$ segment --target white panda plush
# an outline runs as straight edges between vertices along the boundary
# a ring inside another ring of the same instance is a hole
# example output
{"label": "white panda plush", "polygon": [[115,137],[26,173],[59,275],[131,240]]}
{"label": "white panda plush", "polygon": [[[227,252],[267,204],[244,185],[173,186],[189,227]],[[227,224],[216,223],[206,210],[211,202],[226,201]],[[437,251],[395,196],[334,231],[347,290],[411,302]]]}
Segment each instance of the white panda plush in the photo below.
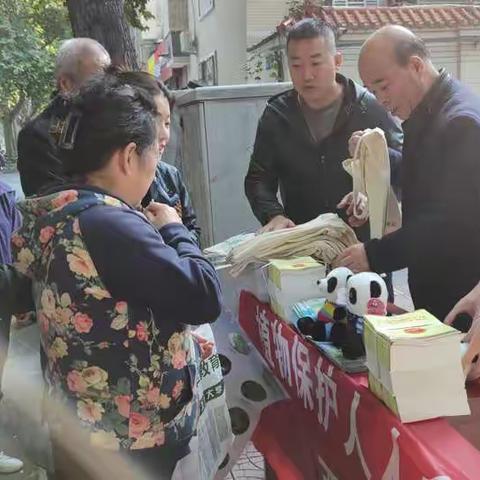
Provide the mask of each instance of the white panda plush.
{"label": "white panda plush", "polygon": [[324,341],[328,339],[333,342],[339,348],[344,337],[344,330],[346,327],[346,284],[349,277],[353,275],[352,271],[344,267],[333,269],[324,279],[317,281],[321,297],[325,298],[325,302],[321,309],[318,313],[317,318],[306,317],[300,318],[297,322],[297,327],[300,332],[305,335],[311,337],[316,341]]}
{"label": "white panda plush", "polygon": [[363,356],[365,352],[363,341],[363,317],[368,314],[375,315],[386,315],[387,311],[388,292],[385,282],[380,275],[370,272],[365,272],[351,276],[347,282],[347,323],[345,340],[342,346],[342,350],[343,354],[346,358],[353,359]]}
{"label": "white panda plush", "polygon": [[346,288],[347,280],[354,274],[351,270],[345,267],[339,267],[332,270],[324,279],[317,282],[320,290],[321,296],[331,303],[337,305],[346,305]]}
{"label": "white panda plush", "polygon": [[331,342],[337,347],[341,347],[345,337],[345,333],[347,312],[345,307],[346,303],[346,288],[347,280],[354,274],[351,270],[345,267],[340,267],[333,270],[322,280],[317,282],[322,296],[326,299],[325,303],[317,316],[317,321],[331,326],[330,330],[326,329],[326,335]]}
{"label": "white panda plush", "polygon": [[388,291],[385,282],[381,276],[372,272],[364,272],[352,276],[348,279],[346,288],[347,292],[347,310],[353,314],[362,317],[367,314],[378,315],[386,315],[386,310],[388,298]]}

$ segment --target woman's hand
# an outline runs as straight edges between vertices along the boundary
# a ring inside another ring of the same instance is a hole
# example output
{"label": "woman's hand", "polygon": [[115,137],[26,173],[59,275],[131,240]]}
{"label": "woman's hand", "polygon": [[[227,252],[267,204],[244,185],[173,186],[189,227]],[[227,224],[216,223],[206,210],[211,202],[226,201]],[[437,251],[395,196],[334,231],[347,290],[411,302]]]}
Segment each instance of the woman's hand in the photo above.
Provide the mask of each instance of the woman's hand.
{"label": "woman's hand", "polygon": [[182,221],[175,209],[167,205],[155,202],[152,202],[144,209],[144,213],[153,225],[158,228],[161,228],[168,224],[177,223],[182,224]]}

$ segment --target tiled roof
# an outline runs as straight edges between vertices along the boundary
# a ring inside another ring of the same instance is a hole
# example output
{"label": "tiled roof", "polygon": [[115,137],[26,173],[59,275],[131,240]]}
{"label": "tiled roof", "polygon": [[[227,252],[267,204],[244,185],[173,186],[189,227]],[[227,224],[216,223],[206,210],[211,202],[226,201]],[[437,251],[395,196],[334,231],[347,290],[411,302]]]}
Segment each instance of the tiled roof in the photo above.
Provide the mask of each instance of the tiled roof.
{"label": "tiled roof", "polygon": [[[465,6],[457,6],[439,5],[437,6],[408,6],[367,8],[363,7],[351,8],[320,7],[313,12],[308,12],[305,16],[312,16],[320,18],[333,24],[341,31],[360,31],[375,30],[385,25],[392,24],[402,25],[413,30],[464,28],[480,26],[480,6],[469,5]],[[281,31],[296,21],[291,18],[284,21],[279,27]]]}

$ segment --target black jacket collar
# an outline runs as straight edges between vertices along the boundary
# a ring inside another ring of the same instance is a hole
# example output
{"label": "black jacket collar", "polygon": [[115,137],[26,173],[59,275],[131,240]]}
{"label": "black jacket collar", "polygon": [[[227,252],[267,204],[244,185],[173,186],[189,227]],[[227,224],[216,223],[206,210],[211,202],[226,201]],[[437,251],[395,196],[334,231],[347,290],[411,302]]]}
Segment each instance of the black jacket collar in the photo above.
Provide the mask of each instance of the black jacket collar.
{"label": "black jacket collar", "polygon": [[[295,88],[274,96],[269,99],[267,103],[267,108],[273,113],[277,115],[288,123],[294,131],[305,137],[311,143],[313,143],[311,136],[299,103],[298,94]],[[367,109],[363,101],[367,90],[350,79],[338,73],[335,80],[343,86],[344,94],[343,103],[334,126],[333,132],[340,130],[346,123],[354,108],[357,106],[361,109]]]}
{"label": "black jacket collar", "polygon": [[445,103],[453,93],[453,78],[442,68],[439,76],[418,106],[414,110],[409,118],[403,122],[402,127],[406,135],[415,135],[431,124],[433,118],[435,118]]}

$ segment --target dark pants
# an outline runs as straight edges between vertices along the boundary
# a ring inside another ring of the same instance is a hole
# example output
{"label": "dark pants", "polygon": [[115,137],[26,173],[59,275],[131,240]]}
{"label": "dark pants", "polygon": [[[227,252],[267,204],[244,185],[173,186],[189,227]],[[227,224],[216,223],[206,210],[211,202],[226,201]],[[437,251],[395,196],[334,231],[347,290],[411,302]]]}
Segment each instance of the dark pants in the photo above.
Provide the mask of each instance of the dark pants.
{"label": "dark pants", "polygon": [[128,453],[128,458],[134,466],[140,467],[145,474],[145,480],[170,480],[172,476],[178,461],[187,455],[190,451],[188,444],[190,439],[182,444],[178,445],[173,448],[167,446],[156,448],[141,450],[133,450]]}

